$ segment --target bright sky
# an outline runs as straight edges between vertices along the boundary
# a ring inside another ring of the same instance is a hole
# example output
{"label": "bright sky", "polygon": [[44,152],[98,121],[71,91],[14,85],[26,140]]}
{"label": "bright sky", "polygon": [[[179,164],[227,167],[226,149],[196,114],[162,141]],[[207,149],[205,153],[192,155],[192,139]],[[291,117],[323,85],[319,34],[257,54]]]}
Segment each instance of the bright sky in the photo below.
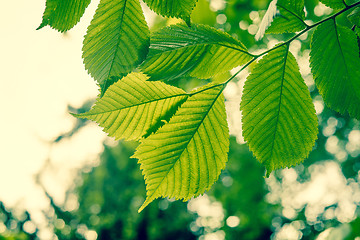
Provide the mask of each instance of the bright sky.
{"label": "bright sky", "polygon": [[46,207],[48,202],[40,188],[35,185],[34,176],[43,165],[49,155],[54,166],[59,172],[53,174],[52,178],[46,178],[45,185],[49,191],[58,201],[62,200],[64,191],[72,182],[72,174],[88,160],[94,160],[102,148],[102,141],[105,135],[95,124],[85,128],[71,140],[57,145],[50,151],[49,142],[58,135],[71,129],[75,119],[67,113],[67,105],[81,106],[84,101],[97,95],[97,86],[84,69],[81,57],[82,40],[95,9],[97,1],[93,1],[81,22],[65,36],[47,27],[39,31],[35,30],[41,22],[46,0],[29,1],[25,0],[0,1],[0,27],[1,31],[0,46],[0,104],[1,108],[0,137],[0,201],[4,201],[9,206],[15,206],[34,210]]}

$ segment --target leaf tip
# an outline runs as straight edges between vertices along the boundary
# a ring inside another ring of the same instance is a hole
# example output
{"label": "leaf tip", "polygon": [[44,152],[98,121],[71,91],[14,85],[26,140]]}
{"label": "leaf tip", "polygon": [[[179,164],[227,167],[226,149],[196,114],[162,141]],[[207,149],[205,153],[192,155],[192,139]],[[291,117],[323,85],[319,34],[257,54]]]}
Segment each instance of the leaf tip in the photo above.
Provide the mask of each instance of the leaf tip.
{"label": "leaf tip", "polygon": [[145,201],[140,208],[139,207],[138,213],[142,212],[145,208],[146,207],[155,199],[152,197],[147,197]]}
{"label": "leaf tip", "polygon": [[265,171],[265,174],[264,178],[269,178],[271,173],[272,173],[272,171],[268,169]]}
{"label": "leaf tip", "polygon": [[39,30],[46,26],[48,24],[46,22],[42,21],[40,25],[35,29],[38,30]]}

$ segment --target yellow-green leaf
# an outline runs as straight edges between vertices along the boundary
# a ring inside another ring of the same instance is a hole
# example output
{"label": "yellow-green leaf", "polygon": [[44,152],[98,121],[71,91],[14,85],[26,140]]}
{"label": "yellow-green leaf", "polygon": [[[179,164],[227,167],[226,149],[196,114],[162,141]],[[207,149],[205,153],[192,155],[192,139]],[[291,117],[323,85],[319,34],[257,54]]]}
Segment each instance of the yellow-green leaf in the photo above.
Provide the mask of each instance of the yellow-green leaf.
{"label": "yellow-green leaf", "polygon": [[149,78],[141,73],[132,73],[110,86],[102,98],[98,100],[90,111],[86,113],[74,115],[81,118],[86,118],[97,122],[100,126],[104,127],[104,131],[116,139],[134,140],[138,140],[151,132],[155,131],[161,126],[161,122],[169,120],[177,108],[187,99],[188,95],[183,90],[166,84],[162,82],[153,82],[145,81]]}
{"label": "yellow-green leaf", "polygon": [[223,86],[218,86],[205,90],[210,85],[208,85],[192,96],[184,103],[170,120],[154,134],[143,140],[135,153],[134,157],[138,158],[145,178],[147,193],[147,197],[139,212],[143,209],[156,198],[165,197],[187,200],[198,195],[203,193],[211,187],[218,178],[227,160],[227,154],[229,146],[229,133],[226,118],[224,99],[222,94]]}
{"label": "yellow-green leaf", "polygon": [[42,22],[37,30],[42,28],[48,25],[53,28],[61,32],[65,32],[69,30],[77,24],[84,13],[91,0],[46,0],[46,6]]}
{"label": "yellow-green leaf", "polygon": [[190,76],[205,79],[220,73],[225,72],[245,63],[252,59],[252,55],[248,53],[246,47],[239,41],[224,32],[208,26],[197,24],[193,24],[190,28],[183,23],[164,28],[152,35],[150,50],[147,58],[141,66],[142,70],[151,77],[151,80],[170,80],[184,76]]}
{"label": "yellow-green leaf", "polygon": [[94,17],[89,26],[84,40],[83,49],[83,56],[85,67],[91,75],[101,85],[109,79],[115,77],[120,78],[125,76],[140,64],[145,58],[147,54],[149,45],[149,30],[140,5],[139,0],[101,0]]}
{"label": "yellow-green leaf", "polygon": [[197,0],[144,0],[145,3],[155,12],[161,15],[168,17],[172,17],[181,18],[188,22],[189,22],[191,13],[196,4]]}

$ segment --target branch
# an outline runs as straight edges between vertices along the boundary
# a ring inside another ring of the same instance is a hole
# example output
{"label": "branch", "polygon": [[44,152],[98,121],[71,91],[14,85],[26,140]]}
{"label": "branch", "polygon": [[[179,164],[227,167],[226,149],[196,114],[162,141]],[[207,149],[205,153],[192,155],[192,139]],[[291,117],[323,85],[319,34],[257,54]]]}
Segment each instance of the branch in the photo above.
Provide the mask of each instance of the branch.
{"label": "branch", "polygon": [[338,12],[312,25],[308,26],[303,30],[288,40],[282,43],[277,45],[272,48],[265,51],[257,55],[254,55],[254,58],[244,65],[244,67],[242,68],[237,72],[223,84],[226,84],[232,80],[243,70],[248,66],[255,61],[260,57],[276,49],[285,45],[288,45],[294,40],[303,34],[307,32],[313,28],[329,20],[334,19],[338,16],[347,11],[355,7],[360,5],[360,1],[351,5],[346,5],[346,8],[345,8]]}
{"label": "branch", "polygon": [[202,92],[206,91],[219,86],[222,85],[225,87],[229,82],[233,80],[236,76],[259,58],[276,49],[285,45],[288,45],[294,40],[303,34],[307,32],[313,28],[329,20],[334,19],[338,16],[347,11],[359,5],[360,5],[360,1],[351,5],[346,5],[346,7],[340,11],[312,25],[306,25],[307,27],[303,30],[291,38],[284,42],[275,46],[274,47],[263,52],[257,55],[255,55],[248,53],[249,55],[253,56],[253,59],[252,59],[248,62],[239,70],[227,80],[225,82],[213,85],[209,87],[193,93],[190,93],[187,95],[192,96]]}

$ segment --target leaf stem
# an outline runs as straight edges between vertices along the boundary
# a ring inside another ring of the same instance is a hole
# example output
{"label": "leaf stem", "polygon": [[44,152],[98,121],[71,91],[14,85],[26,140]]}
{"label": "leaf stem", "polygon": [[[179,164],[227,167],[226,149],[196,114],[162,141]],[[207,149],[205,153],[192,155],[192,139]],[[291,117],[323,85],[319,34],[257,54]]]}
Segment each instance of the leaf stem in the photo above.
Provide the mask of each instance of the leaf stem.
{"label": "leaf stem", "polygon": [[253,59],[252,59],[248,62],[239,70],[227,80],[225,82],[213,85],[195,92],[187,94],[190,96],[203,92],[216,87],[223,85],[225,87],[231,81],[241,72],[251,64],[259,58],[276,49],[285,45],[289,46],[291,42],[303,34],[307,32],[313,28],[323,23],[332,19],[335,20],[336,17],[349,10],[359,5],[360,5],[360,2],[357,2],[351,5],[346,5],[346,7],[340,11],[312,25],[306,25],[307,27],[286,41],[273,47],[273,48],[267,50],[257,55],[252,54],[248,53],[249,55],[253,57]]}
{"label": "leaf stem", "polygon": [[248,62],[239,70],[227,80],[226,81],[222,83],[216,84],[213,85],[195,92],[187,94],[190,96],[190,97],[194,95],[208,90],[219,86],[223,86],[225,88],[227,84],[231,81],[242,71],[246,68],[258,58],[254,56],[254,58]]}
{"label": "leaf stem", "polygon": [[303,30],[288,40],[276,46],[271,49],[267,50],[260,54],[254,56],[257,58],[260,57],[280,47],[290,43],[297,38],[306,32],[319,25],[329,20],[334,19],[339,15],[347,11],[352,8],[356,7],[356,6],[360,5],[360,2],[358,2],[351,5],[346,5],[346,8],[345,8],[331,16],[328,17],[312,25],[309,25]]}

